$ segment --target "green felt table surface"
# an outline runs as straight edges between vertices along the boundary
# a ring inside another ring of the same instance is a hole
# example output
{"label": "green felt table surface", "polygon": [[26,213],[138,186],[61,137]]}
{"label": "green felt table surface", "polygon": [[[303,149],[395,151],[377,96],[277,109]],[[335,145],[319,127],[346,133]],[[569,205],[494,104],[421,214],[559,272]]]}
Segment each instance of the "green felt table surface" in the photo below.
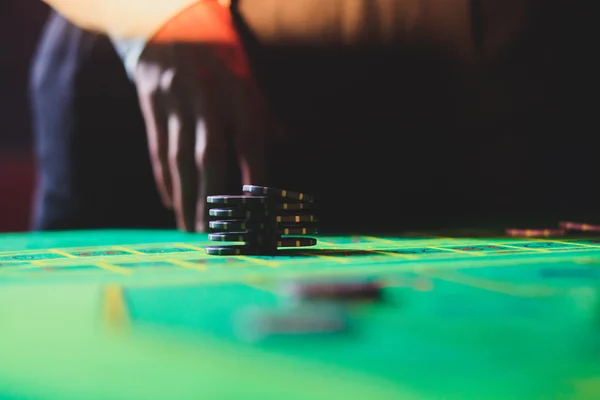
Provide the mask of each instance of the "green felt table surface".
{"label": "green felt table surface", "polygon": [[[491,399],[600,399],[599,281],[600,277],[600,239],[577,237],[525,239],[498,237],[481,231],[436,234],[416,233],[393,236],[324,236],[315,248],[267,257],[215,257],[204,254],[208,236],[170,231],[87,231],[0,235],[0,399],[20,400],[243,399]],[[290,302],[280,292],[281,283],[296,280],[350,280],[377,279],[384,287],[384,301],[347,306],[351,328],[348,332],[326,335],[291,335],[255,342],[244,340],[237,316],[249,307],[294,311]]]}

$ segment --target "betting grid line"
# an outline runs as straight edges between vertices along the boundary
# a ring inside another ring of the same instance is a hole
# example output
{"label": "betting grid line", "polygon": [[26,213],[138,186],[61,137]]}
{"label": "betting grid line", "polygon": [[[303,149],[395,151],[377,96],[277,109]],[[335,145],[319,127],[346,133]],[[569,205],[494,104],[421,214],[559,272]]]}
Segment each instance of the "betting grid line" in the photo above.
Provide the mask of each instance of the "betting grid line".
{"label": "betting grid line", "polygon": [[112,246],[112,249],[127,252],[133,254],[141,255],[145,255],[145,253],[126,247],[122,246]]}
{"label": "betting grid line", "polygon": [[191,269],[197,271],[204,272],[208,270],[208,269],[205,265],[201,264],[196,264],[189,262],[181,260],[171,259],[165,259],[164,261],[187,269]]}
{"label": "betting grid line", "polygon": [[[366,263],[349,269],[333,267],[330,265],[320,269],[281,269],[276,277],[266,276],[259,272],[255,272],[242,275],[238,273],[212,274],[200,274],[195,277],[187,276],[183,278],[176,278],[168,279],[168,284],[188,286],[193,285],[212,285],[240,283],[242,279],[257,282],[264,282],[289,279],[313,279],[320,276],[330,278],[338,276],[345,277],[363,277],[367,275],[387,275],[401,273],[414,273],[421,277],[424,271],[443,272],[444,263],[440,263],[435,260],[424,260],[420,262],[409,261],[405,263],[386,263],[382,264],[372,263]],[[486,267],[493,268],[509,267],[515,265],[509,260],[493,260],[474,258],[466,264],[461,265],[459,269],[466,269]],[[525,259],[519,261],[519,265],[527,265],[552,264],[565,258],[561,256]],[[126,282],[129,287],[149,287],[160,285],[160,281],[147,282],[134,280]],[[579,260],[589,258],[589,256],[581,256]],[[570,259],[572,263],[578,259]]]}
{"label": "betting grid line", "polygon": [[[287,279],[298,279],[313,278],[319,276],[323,276],[331,278],[338,276],[363,276],[366,274],[392,274],[400,272],[405,273],[413,273],[418,275],[427,277],[431,271],[432,276],[444,272],[439,269],[444,267],[437,262],[426,262],[420,263],[395,264],[365,264],[359,267],[348,269],[325,268],[316,270],[298,270],[282,269],[280,274],[276,275],[278,280]],[[514,265],[502,260],[484,260],[476,258],[477,262],[461,266],[461,269],[481,268],[485,267],[500,268]],[[202,283],[240,283],[240,275],[226,277],[208,276]],[[536,265],[542,263],[554,263],[562,257],[555,257],[547,259],[524,260],[524,264]],[[271,281],[271,278],[266,278],[259,274],[251,274],[241,277],[245,280],[257,282],[260,281]],[[511,294],[518,293],[520,296],[521,292],[511,292],[511,288],[515,288],[514,284],[508,282],[509,288],[502,286],[490,286],[495,291],[500,292],[508,290]],[[544,295],[555,288],[540,287],[542,288],[528,286],[528,289],[536,293]],[[463,281],[461,274],[461,282],[455,282],[464,284],[469,283],[472,287],[474,280],[470,277],[465,275],[468,281]],[[476,284],[481,284],[480,278],[473,278],[479,280]],[[499,283],[492,281],[492,285]]]}
{"label": "betting grid line", "polygon": [[383,251],[370,251],[370,252],[383,255],[399,258],[402,258],[412,260],[418,260],[419,258],[418,256],[407,254],[403,254],[391,252]]}
{"label": "betting grid line", "polygon": [[72,258],[77,258],[77,256],[58,249],[50,249],[46,251],[49,253],[51,253],[63,256],[63,257]]}
{"label": "betting grid line", "polygon": [[540,239],[532,239],[533,241],[542,242],[550,242],[554,243],[572,245],[576,244],[577,246],[586,247],[597,249],[600,249],[600,244],[598,245],[589,244],[583,243],[576,243],[565,241],[550,239],[546,240]]}
{"label": "betting grid line", "polygon": [[[505,244],[491,244],[489,245],[494,245],[500,247],[506,248],[515,249],[523,251],[523,250],[528,251],[538,252],[545,253],[551,253],[552,251],[548,249],[534,248],[528,248],[516,246],[513,246]],[[572,249],[575,250],[577,249]]]}
{"label": "betting grid line", "polygon": [[123,293],[122,287],[115,285],[109,285],[105,287],[102,295],[103,297],[103,312],[102,314],[104,325],[108,327],[111,332],[121,332],[130,326],[129,312],[127,306]]}
{"label": "betting grid line", "polygon": [[430,246],[424,246],[427,248],[437,250],[447,251],[454,252],[462,254],[467,254],[475,256],[482,256],[486,255],[486,253],[478,252],[465,251],[463,250],[453,249],[440,247]]}
{"label": "betting grid line", "polygon": [[125,275],[132,275],[133,273],[134,272],[130,269],[121,267],[104,262],[98,262],[100,263],[95,263],[94,265],[105,270],[113,272],[118,274]]}
{"label": "betting grid line", "polygon": [[375,237],[369,236],[363,236],[363,238],[373,242],[375,243],[388,244],[398,245],[398,242],[392,240]]}
{"label": "betting grid line", "polygon": [[[506,245],[508,244],[493,243],[494,246],[514,249],[519,250],[520,254],[551,253],[552,249],[530,248]],[[37,266],[54,267],[60,267],[64,259],[49,259],[45,260],[32,260],[29,265],[34,264]],[[121,274],[129,274],[133,272],[124,267],[117,266],[103,262],[96,266]],[[560,242],[573,246],[573,249],[566,250],[562,250],[561,253],[572,252],[583,250],[582,247],[596,249],[600,248],[600,246],[581,245],[583,243],[571,242]],[[405,258],[418,261],[419,257],[411,256],[404,254],[398,254],[390,252],[378,251],[370,251],[369,252],[375,255],[380,254],[389,256]],[[375,239],[385,244],[392,243],[397,247],[408,248],[414,248],[414,242],[403,246],[397,246],[401,243],[391,240],[376,238]],[[158,261],[157,257],[146,253],[136,252],[141,253],[142,257],[136,257],[134,261]],[[306,258],[299,261],[305,263],[316,263],[318,260]],[[183,244],[187,247],[196,250],[203,250],[203,248],[185,244],[186,243],[179,243],[175,245]],[[327,260],[340,260],[348,261],[347,257],[338,259],[335,257],[327,256]],[[73,259],[77,258],[78,262],[82,262],[85,258],[72,255],[68,259]],[[443,251],[451,251],[452,249],[440,247],[439,249]],[[537,239],[536,242],[542,242],[546,241],[551,242],[550,240]],[[20,267],[26,268],[29,264],[21,264]],[[186,257],[190,255],[189,253],[181,253]],[[490,256],[496,255],[492,252],[486,255]],[[177,256],[177,254],[171,252],[170,256]],[[367,259],[360,260],[366,262],[372,261]],[[473,252],[460,252],[462,253],[473,254]],[[130,259],[125,259],[124,262],[128,263]],[[166,244],[156,244],[163,247]],[[351,244],[346,244],[351,247],[355,247]],[[39,250],[43,253],[48,251]],[[535,240],[528,240],[533,242]],[[104,257],[97,257],[101,259]],[[253,260],[255,258],[248,258]],[[198,254],[194,254],[196,257]],[[441,261],[444,259],[438,259]]]}
{"label": "betting grid line", "polygon": [[181,242],[177,242],[179,243],[174,243],[174,245],[179,246],[193,250],[195,250],[201,252],[205,252],[205,249],[200,247]]}
{"label": "betting grid line", "polygon": [[[315,256],[321,259],[331,261],[336,263],[347,264],[351,262],[347,257],[337,257],[319,254]],[[301,252],[300,254],[309,257],[309,256],[313,256],[315,255],[307,252]]]}
{"label": "betting grid line", "polygon": [[237,258],[246,261],[250,263],[261,265],[261,266],[265,266],[271,268],[276,268],[280,266],[280,263],[275,261],[266,260],[261,258],[255,258],[247,256],[237,256]]}
{"label": "betting grid line", "polygon": [[433,271],[429,270],[421,272],[423,275],[471,287],[518,297],[547,297],[558,294],[558,290],[549,287],[536,285],[527,285],[523,284],[519,285],[509,282],[498,281],[462,274],[456,271]]}

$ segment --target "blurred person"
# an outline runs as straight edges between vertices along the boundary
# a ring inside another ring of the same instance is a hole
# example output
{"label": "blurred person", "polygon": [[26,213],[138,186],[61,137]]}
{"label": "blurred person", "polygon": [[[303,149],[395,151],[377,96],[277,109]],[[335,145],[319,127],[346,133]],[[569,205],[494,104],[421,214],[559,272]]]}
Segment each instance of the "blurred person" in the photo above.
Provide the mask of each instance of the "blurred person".
{"label": "blurred person", "polygon": [[[176,90],[205,75],[208,60],[219,60],[217,71],[230,64],[247,64],[257,85],[265,96],[267,103],[290,131],[292,140],[269,151],[271,181],[321,195],[325,215],[337,226],[353,227],[382,224],[372,214],[382,203],[393,205],[384,209],[386,223],[395,228],[425,221],[437,224],[443,216],[476,218],[479,213],[560,211],[572,206],[593,208],[594,201],[583,174],[570,174],[557,159],[568,160],[569,171],[581,171],[591,167],[590,147],[580,145],[578,128],[590,120],[584,104],[569,101],[580,87],[589,92],[590,64],[570,62],[582,56],[590,37],[585,8],[564,7],[564,1],[435,0],[335,0],[324,2],[313,0],[238,0],[231,5],[223,0],[131,1],[125,6],[116,1],[89,1],[47,0],[69,18],[87,28],[144,43],[134,73],[145,70],[145,55],[162,54],[151,58],[157,90],[141,92],[140,97],[170,98],[145,113],[150,125],[174,127],[151,147],[158,184],[183,199],[182,193],[196,193],[201,205],[204,193],[182,183],[181,175],[192,176],[200,171],[192,165],[189,149],[199,143],[196,159],[224,156],[222,146],[209,147],[205,134],[183,141],[180,116],[193,113],[167,111],[193,108],[186,90]],[[181,188],[170,188],[164,173],[172,178],[177,169]],[[220,92],[231,75],[222,80],[209,80]],[[194,207],[174,206],[182,216]],[[551,133],[570,131],[569,141]],[[167,165],[165,153],[180,161]],[[257,96],[241,96],[246,104]],[[187,157],[175,157],[187,148]],[[582,192],[571,190],[580,183]]]}

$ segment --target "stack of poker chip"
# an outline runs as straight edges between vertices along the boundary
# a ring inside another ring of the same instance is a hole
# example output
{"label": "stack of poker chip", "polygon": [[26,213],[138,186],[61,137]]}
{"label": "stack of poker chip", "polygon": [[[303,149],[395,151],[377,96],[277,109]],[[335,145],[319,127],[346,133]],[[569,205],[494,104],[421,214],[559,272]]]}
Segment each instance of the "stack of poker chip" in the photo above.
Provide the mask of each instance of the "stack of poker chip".
{"label": "stack of poker chip", "polygon": [[230,195],[208,196],[207,201],[212,208],[208,211],[210,216],[209,227],[213,232],[209,234],[209,240],[217,242],[236,242],[244,244],[227,244],[223,243],[219,246],[210,246],[205,248],[207,254],[224,256],[239,255],[275,255],[280,248],[313,246],[317,244],[317,240],[314,236],[318,233],[314,199],[311,195],[290,191],[260,186],[244,185],[242,189],[245,194],[241,195]]}

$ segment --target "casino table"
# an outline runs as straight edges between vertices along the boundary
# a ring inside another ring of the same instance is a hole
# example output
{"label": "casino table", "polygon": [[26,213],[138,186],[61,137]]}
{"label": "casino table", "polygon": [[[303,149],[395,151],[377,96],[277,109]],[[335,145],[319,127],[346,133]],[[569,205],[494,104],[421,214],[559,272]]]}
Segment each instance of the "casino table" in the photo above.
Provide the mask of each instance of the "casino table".
{"label": "casino table", "polygon": [[[0,400],[241,399],[596,399],[600,398],[598,283],[600,276],[600,241],[593,237],[511,238],[492,231],[418,232],[384,236],[346,235],[320,237],[317,246],[300,250],[285,249],[278,256],[206,256],[207,235],[170,231],[109,230],[0,235]],[[383,299],[339,305],[349,320],[348,330],[317,334],[289,332],[250,340],[238,316],[250,307],[294,313],[294,302],[280,293],[283,282],[377,280],[383,289]]]}

